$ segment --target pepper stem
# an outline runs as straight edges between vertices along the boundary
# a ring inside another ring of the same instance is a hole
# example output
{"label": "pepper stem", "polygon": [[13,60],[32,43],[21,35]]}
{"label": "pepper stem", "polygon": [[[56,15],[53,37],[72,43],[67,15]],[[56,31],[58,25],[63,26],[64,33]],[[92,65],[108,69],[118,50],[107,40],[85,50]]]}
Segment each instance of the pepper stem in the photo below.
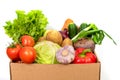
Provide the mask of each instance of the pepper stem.
{"label": "pepper stem", "polygon": [[87,52],[91,52],[91,50],[89,49],[84,49],[80,55],[78,56],[83,57],[85,57]]}

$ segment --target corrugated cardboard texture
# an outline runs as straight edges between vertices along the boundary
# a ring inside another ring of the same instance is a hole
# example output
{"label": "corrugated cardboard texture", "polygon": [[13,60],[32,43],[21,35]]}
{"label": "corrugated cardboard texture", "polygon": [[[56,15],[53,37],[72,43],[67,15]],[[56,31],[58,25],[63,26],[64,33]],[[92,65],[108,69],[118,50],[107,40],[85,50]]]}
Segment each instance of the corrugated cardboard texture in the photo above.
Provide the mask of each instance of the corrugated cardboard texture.
{"label": "corrugated cardboard texture", "polygon": [[100,80],[100,63],[84,64],[71,64],[67,65],[57,64],[32,64],[16,63],[10,63],[10,69],[11,73],[10,71],[11,80]]}

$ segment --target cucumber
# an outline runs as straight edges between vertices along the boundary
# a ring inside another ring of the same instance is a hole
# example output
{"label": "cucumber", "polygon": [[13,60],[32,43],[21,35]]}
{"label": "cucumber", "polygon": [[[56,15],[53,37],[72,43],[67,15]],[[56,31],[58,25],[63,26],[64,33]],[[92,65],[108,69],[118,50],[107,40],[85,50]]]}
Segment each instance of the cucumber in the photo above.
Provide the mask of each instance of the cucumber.
{"label": "cucumber", "polygon": [[88,27],[89,25],[86,23],[82,23],[78,29],[79,32]]}
{"label": "cucumber", "polygon": [[69,37],[71,39],[77,34],[78,30],[77,26],[75,25],[77,24],[71,23],[70,23],[68,27]]}

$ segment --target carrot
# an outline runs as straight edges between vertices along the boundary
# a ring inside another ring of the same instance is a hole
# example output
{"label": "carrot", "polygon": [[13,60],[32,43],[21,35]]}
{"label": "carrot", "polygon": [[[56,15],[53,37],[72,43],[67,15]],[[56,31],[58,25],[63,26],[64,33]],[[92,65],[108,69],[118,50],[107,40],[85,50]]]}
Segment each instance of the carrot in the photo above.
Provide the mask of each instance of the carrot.
{"label": "carrot", "polygon": [[73,23],[73,20],[69,18],[67,19],[66,19],[62,28],[62,32],[65,28],[66,29],[68,30],[68,27],[70,23]]}

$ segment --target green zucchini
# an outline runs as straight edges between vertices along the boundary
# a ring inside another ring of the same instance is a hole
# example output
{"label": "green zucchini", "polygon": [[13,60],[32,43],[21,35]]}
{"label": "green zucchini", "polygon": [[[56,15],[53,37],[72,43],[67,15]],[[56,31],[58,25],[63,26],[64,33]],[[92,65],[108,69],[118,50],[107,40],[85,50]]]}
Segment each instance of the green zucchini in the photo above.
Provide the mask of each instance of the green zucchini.
{"label": "green zucchini", "polygon": [[71,23],[70,23],[68,27],[69,37],[71,39],[77,34],[78,30],[77,26],[75,25],[77,24]]}

